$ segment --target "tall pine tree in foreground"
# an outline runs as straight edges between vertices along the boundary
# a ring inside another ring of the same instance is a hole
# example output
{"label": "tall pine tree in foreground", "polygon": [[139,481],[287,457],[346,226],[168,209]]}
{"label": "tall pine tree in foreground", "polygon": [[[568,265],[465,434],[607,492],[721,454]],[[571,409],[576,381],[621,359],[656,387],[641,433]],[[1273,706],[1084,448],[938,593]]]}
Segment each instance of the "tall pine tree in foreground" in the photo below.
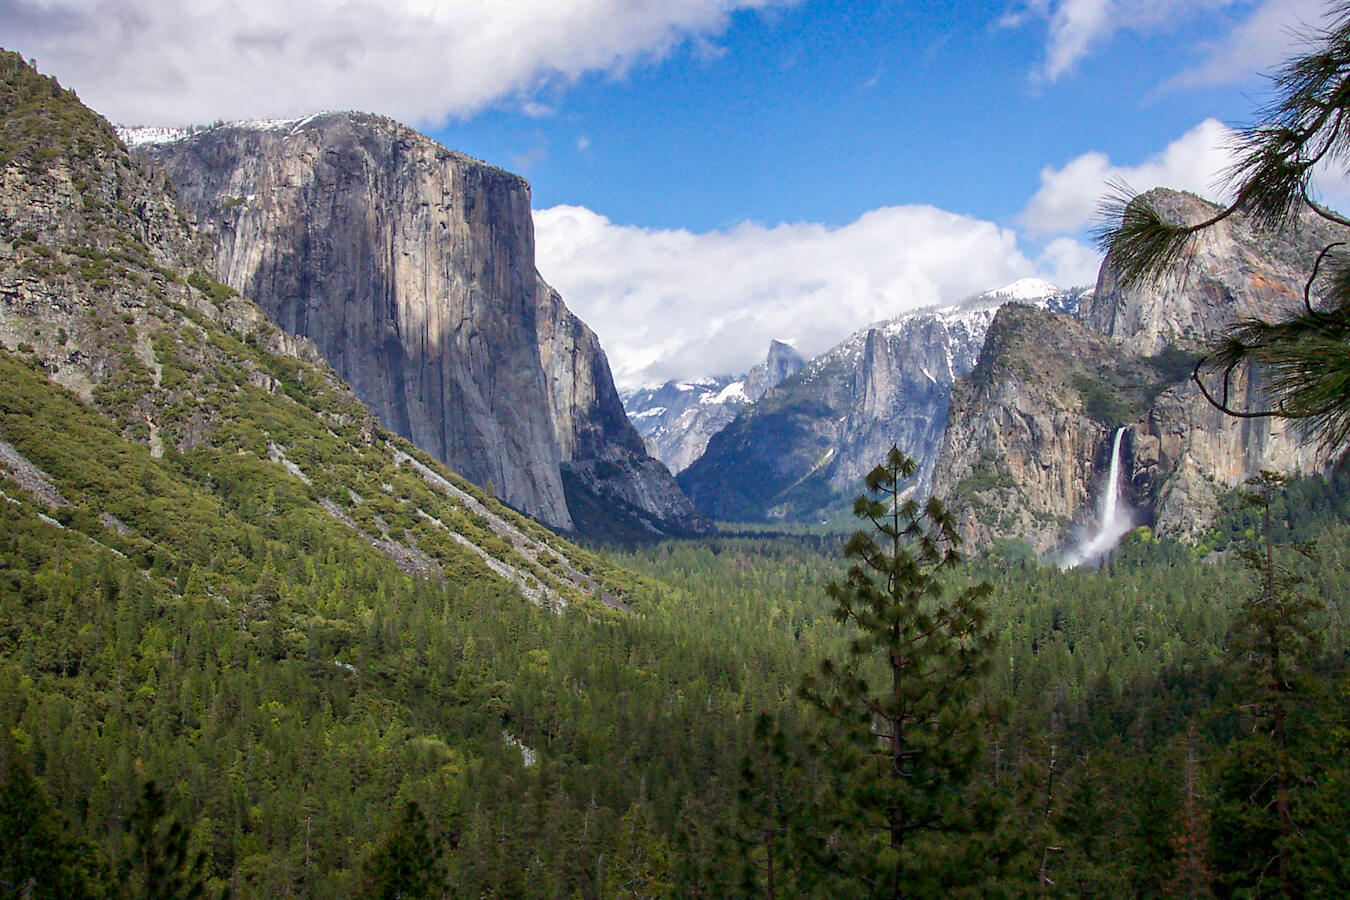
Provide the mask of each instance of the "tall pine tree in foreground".
{"label": "tall pine tree in foreground", "polygon": [[854,631],[842,661],[825,660],[818,677],[807,677],[801,693],[819,712],[817,749],[833,779],[818,799],[813,823],[803,838],[819,870],[840,881],[829,893],[874,898],[947,897],[979,869],[968,864],[969,837],[980,826],[966,790],[982,757],[984,725],[980,697],[981,679],[991,665],[992,642],[981,603],[991,590],[984,582],[950,593],[946,580],[961,560],[955,521],[936,497],[920,505],[906,488],[918,465],[893,446],[885,461],[866,477],[867,492],[856,500],[854,514],[871,525],[848,541],[844,552],[853,562],[843,582],[830,585],[837,620]]}
{"label": "tall pine tree in foreground", "polygon": [[1230,635],[1230,653],[1236,666],[1241,694],[1236,710],[1241,734],[1229,745],[1218,769],[1219,801],[1211,819],[1220,897],[1335,897],[1344,890],[1347,802],[1344,797],[1326,797],[1322,786],[1335,782],[1329,775],[1344,768],[1344,761],[1325,754],[1326,720],[1313,667],[1321,652],[1315,619],[1322,606],[1307,593],[1293,560],[1311,555],[1311,546],[1277,547],[1272,537],[1271,498],[1286,479],[1264,471],[1244,500],[1261,512],[1260,543],[1240,552],[1258,578],[1257,589],[1238,611]]}

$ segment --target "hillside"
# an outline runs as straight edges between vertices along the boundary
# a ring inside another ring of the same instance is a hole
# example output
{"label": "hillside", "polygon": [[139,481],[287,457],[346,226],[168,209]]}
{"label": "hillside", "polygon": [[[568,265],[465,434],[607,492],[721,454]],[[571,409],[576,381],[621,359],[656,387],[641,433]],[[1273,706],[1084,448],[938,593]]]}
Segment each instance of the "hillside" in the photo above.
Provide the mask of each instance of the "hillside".
{"label": "hillside", "polygon": [[[90,834],[117,837],[142,781],[159,778],[176,808],[198,822],[216,871],[235,873],[237,896],[269,896],[303,856],[308,890],[337,897],[369,843],[379,837],[403,790],[457,780],[476,759],[521,760],[502,729],[529,704],[512,698],[526,649],[558,648],[559,635],[593,631],[587,652],[604,654],[606,624],[648,606],[667,590],[623,572],[515,513],[379,425],[308,343],[273,327],[255,305],[209,275],[207,257],[162,174],[129,154],[108,124],[8,52],[0,62],[0,460],[0,680],[7,685],[0,713],[24,756],[39,760],[46,789]],[[296,857],[291,826],[302,818],[331,838]],[[314,809],[311,797],[346,798]]]}

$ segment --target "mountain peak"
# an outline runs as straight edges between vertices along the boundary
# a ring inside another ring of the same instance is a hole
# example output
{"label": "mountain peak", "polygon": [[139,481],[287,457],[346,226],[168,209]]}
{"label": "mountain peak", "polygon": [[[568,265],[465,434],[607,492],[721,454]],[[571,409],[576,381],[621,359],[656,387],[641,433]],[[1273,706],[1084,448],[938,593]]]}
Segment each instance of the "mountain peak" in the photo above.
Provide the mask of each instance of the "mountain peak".
{"label": "mountain peak", "polygon": [[1010,283],[1000,288],[987,292],[986,295],[1015,300],[1026,300],[1041,299],[1058,293],[1062,290],[1050,281],[1036,277],[1026,277]]}

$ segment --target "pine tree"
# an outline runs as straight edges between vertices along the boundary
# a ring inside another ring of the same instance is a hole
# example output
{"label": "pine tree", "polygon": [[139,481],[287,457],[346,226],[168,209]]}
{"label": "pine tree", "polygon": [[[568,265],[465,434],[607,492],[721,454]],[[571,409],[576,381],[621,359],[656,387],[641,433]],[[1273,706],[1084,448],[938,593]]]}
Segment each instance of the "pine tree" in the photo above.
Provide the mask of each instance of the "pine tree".
{"label": "pine tree", "polygon": [[9,754],[7,727],[0,725],[0,897],[29,898],[33,900],[80,900],[104,896],[108,873],[106,865],[91,845],[68,836],[63,821],[40,784],[20,761]]}
{"label": "pine tree", "polygon": [[130,820],[128,849],[118,868],[118,878],[122,885],[125,897],[149,900],[197,900],[208,896],[205,880],[206,853],[190,854],[191,831],[169,815],[163,793],[152,781],[147,781]]}
{"label": "pine tree", "polygon": [[1207,812],[1202,804],[1197,783],[1196,737],[1193,726],[1186,738],[1183,776],[1182,809],[1174,830],[1172,845],[1175,855],[1174,870],[1167,886],[1168,896],[1188,900],[1204,900],[1213,896],[1209,886],[1213,876],[1209,864],[1208,819]]}
{"label": "pine tree", "polygon": [[443,858],[444,846],[432,840],[425,817],[415,802],[409,802],[405,807],[402,817],[364,863],[365,887],[363,896],[375,900],[427,900],[442,896],[445,886],[446,876]]}
{"label": "pine tree", "polygon": [[917,471],[917,463],[893,447],[884,462],[866,477],[867,493],[857,499],[854,514],[870,523],[870,531],[858,531],[844,548],[852,563],[843,582],[830,585],[836,620],[854,630],[841,664],[826,659],[818,676],[805,679],[801,693],[819,712],[818,746],[836,781],[817,809],[817,830],[807,839],[813,856],[825,870],[842,876],[870,898],[940,897],[972,872],[961,860],[961,837],[975,825],[964,788],[974,775],[982,756],[981,679],[990,666],[992,646],[981,603],[991,590],[984,582],[950,593],[945,580],[962,561],[954,519],[936,497],[920,505],[905,483]]}
{"label": "pine tree", "polygon": [[[1214,852],[1224,896],[1304,896],[1315,873],[1300,871],[1299,860],[1306,851],[1311,823],[1301,817],[1302,796],[1313,788],[1307,718],[1313,710],[1317,687],[1308,670],[1320,647],[1311,617],[1321,606],[1298,591],[1301,579],[1278,555],[1272,536],[1271,495],[1285,480],[1267,471],[1252,481],[1256,490],[1244,498],[1262,514],[1260,545],[1240,551],[1259,579],[1257,590],[1239,609],[1230,636],[1230,652],[1237,667],[1243,694],[1237,707],[1242,733],[1230,746],[1219,775],[1220,801],[1213,816]],[[1312,552],[1310,547],[1297,547],[1305,556]]]}
{"label": "pine tree", "polygon": [[781,725],[765,713],[756,719],[750,753],[742,760],[737,800],[737,820],[731,836],[743,853],[743,890],[746,895],[772,900],[791,894],[784,888],[785,875],[791,864],[787,841],[790,823],[799,819],[801,812],[802,783],[801,772],[788,746],[787,737]]}

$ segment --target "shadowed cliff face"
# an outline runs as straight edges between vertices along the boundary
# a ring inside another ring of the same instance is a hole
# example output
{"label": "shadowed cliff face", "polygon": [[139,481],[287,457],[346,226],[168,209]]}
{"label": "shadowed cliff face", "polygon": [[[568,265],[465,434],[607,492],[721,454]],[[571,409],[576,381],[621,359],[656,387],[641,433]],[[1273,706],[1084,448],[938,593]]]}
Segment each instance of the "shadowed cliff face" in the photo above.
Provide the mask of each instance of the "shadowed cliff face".
{"label": "shadowed cliff face", "polygon": [[[622,415],[605,360],[594,337],[535,272],[529,185],[522,178],[455,153],[390,120],[359,114],[325,114],[293,124],[224,126],[140,148],[161,162],[213,245],[219,277],[260,303],[283,329],[312,339],[325,357],[385,424],[513,506],[558,529],[575,528],[563,482],[563,466],[589,459],[645,457],[640,441]],[[640,477],[671,482],[666,506],[646,510],[653,523],[698,519],[660,466]],[[606,485],[581,484],[603,495]]]}
{"label": "shadowed cliff face", "polygon": [[[982,546],[999,537],[1018,538],[1044,553],[1063,541],[1073,525],[1091,517],[1108,463],[1113,428],[1124,425],[1129,500],[1158,533],[1186,539],[1199,539],[1217,511],[1218,495],[1264,470],[1309,474],[1322,468],[1316,454],[1279,419],[1234,419],[1211,407],[1188,377],[1207,342],[1241,317],[1273,318],[1302,301],[1303,283],[1320,248],[1341,236],[1324,222],[1305,219],[1284,234],[1263,233],[1236,217],[1200,240],[1181,276],[1131,290],[1121,288],[1110,256],[1103,265],[1095,294],[1082,305],[1078,320],[1010,306],[999,313],[975,370],[956,385],[933,490],[950,498],[969,537]],[[1212,215],[1218,208],[1192,195],[1160,190],[1149,194],[1167,216],[1190,224]],[[1254,408],[1264,405],[1259,379],[1239,372],[1232,385],[1234,403]]]}

